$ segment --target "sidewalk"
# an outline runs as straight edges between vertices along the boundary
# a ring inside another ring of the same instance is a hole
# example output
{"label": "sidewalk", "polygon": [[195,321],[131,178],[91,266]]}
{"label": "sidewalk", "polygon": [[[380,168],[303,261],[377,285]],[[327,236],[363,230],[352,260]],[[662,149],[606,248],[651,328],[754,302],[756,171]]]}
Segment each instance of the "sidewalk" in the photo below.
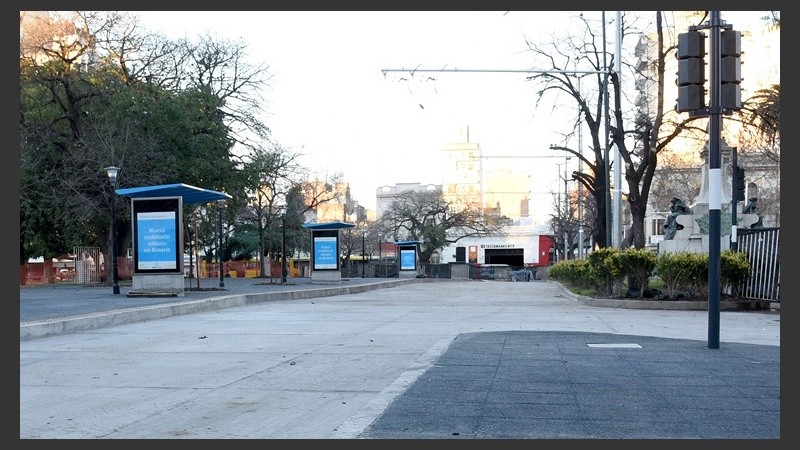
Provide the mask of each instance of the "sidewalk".
{"label": "sidewalk", "polygon": [[[418,439],[597,439],[780,439],[780,316],[777,312],[721,312],[720,349],[707,348],[708,314],[704,311],[644,310],[585,306],[552,282],[445,282],[392,279],[398,284],[378,286],[376,280],[344,281],[339,295],[324,295],[318,285],[288,287],[233,285],[229,295],[244,301],[224,308],[219,292],[152,305],[84,314],[141,316],[149,308],[178,310],[177,315],[76,330],[53,317],[38,322],[60,322],[70,332],[23,339],[23,329],[37,323],[21,319],[20,364],[20,438],[25,439],[230,439]],[[47,293],[21,292],[22,304]],[[78,303],[79,292],[58,291],[59,301],[70,296]],[[112,295],[109,287],[96,294],[98,303]],[[134,305],[143,299],[122,297],[112,300]],[[192,302],[208,308],[188,314]]]}
{"label": "sidewalk", "polygon": [[290,278],[282,285],[279,278],[225,278],[221,287],[219,279],[204,279],[186,280],[186,289],[184,297],[174,296],[129,296],[131,286],[120,285],[120,294],[113,294],[112,287],[104,285],[81,285],[69,283],[26,286],[20,288],[20,340],[65,333],[81,331],[107,326],[184,314],[276,300],[308,298],[338,295],[391,286],[415,280],[368,278],[349,278],[336,285],[312,284],[311,278]]}

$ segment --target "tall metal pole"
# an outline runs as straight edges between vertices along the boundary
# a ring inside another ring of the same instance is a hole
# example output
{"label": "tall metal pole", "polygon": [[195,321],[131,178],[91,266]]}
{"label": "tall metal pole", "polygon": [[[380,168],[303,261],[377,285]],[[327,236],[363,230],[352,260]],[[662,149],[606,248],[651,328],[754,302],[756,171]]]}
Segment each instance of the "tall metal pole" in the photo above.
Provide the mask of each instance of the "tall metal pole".
{"label": "tall metal pole", "polygon": [[196,282],[196,286],[199,291],[200,285],[200,277],[202,273],[198,252],[197,245],[197,241],[198,225],[197,221],[194,221],[194,232],[195,240],[193,244],[192,250],[195,255],[195,261],[197,261],[196,278],[195,277]]}
{"label": "tall metal pole", "polygon": [[[567,168],[567,161],[572,158],[566,156],[564,166],[564,196],[565,206],[564,211],[565,225],[566,225],[566,221],[568,219],[570,210],[569,205],[568,187]],[[565,226],[564,229],[564,259],[568,260],[569,249],[568,234],[567,227]]]}
{"label": "tall metal pole", "polygon": [[[382,239],[379,233],[378,236],[378,266],[375,267],[377,271],[377,267],[382,265],[382,253],[381,255],[382,248],[381,250],[382,244]],[[376,272],[376,277],[378,277],[379,272]]]}
{"label": "tall metal pole", "polygon": [[362,232],[362,278],[365,278],[365,269],[366,265],[365,258],[365,234],[366,233]]}
{"label": "tall metal pole", "polygon": [[117,254],[116,250],[117,244],[116,221],[116,196],[115,187],[116,187],[119,168],[114,166],[106,167],[107,174],[112,188],[111,203],[111,220],[110,231],[111,237],[110,260],[110,265],[112,280],[112,294],[120,294],[119,282],[117,264]]}
{"label": "tall metal pole", "polygon": [[111,262],[112,281],[113,285],[112,292],[114,294],[120,294],[117,264],[117,253],[116,249],[117,245],[116,220],[116,194],[114,191],[114,185],[112,185],[112,197],[111,202],[112,208],[112,221],[111,223],[112,227],[111,231],[112,235]]}
{"label": "tall metal pole", "polygon": [[720,279],[721,265],[720,261],[721,233],[721,217],[722,177],[720,166],[720,138],[722,117],[720,113],[721,67],[720,54],[721,21],[719,11],[710,11],[710,46],[709,50],[710,72],[709,141],[710,145],[709,160],[709,234],[708,305],[709,322],[708,335],[708,349],[719,349],[720,301]]}
{"label": "tall metal pole", "polygon": [[[579,178],[578,183],[578,218],[579,222],[578,239],[578,258],[583,260],[584,254],[584,250],[583,237],[584,233],[583,224],[583,185]],[[579,154],[578,159],[578,170],[581,174],[583,170],[582,145],[582,127],[581,112],[579,108],[578,127],[578,150]],[[579,94],[581,91],[581,77],[578,78],[577,82]]]}
{"label": "tall metal pole", "polygon": [[282,274],[281,279],[281,283],[287,283],[287,272],[286,261],[287,263],[286,254],[286,232],[285,215],[285,211],[282,217],[282,255],[281,272]]}
{"label": "tall metal pole", "polygon": [[[614,148],[614,162],[613,209],[612,218],[613,222],[612,231],[612,245],[616,248],[621,248],[622,238],[622,198],[621,194],[622,188],[622,173],[623,167],[619,148],[615,143]],[[615,57],[614,62],[615,72],[618,78],[620,86],[622,85],[621,75],[621,49],[622,35],[621,12],[617,10],[616,15],[616,34]]]}
{"label": "tall metal pole", "polygon": [[612,226],[611,189],[611,182],[609,154],[610,153],[609,144],[609,131],[610,127],[609,122],[609,77],[607,68],[606,51],[606,34],[605,11],[603,11],[601,17],[602,17],[603,53],[603,69],[605,70],[603,96],[604,94],[604,133],[603,137],[604,155],[604,176],[605,182],[604,186],[605,236],[605,247],[612,247],[611,230]]}
{"label": "tall metal pole", "polygon": [[223,200],[217,200],[218,214],[218,256],[219,278],[219,287],[224,287],[223,260],[223,251],[222,222],[222,212]]}
{"label": "tall metal pole", "polygon": [[738,202],[736,198],[737,194],[736,189],[736,169],[738,164],[737,147],[732,147],[731,156],[731,223],[730,250],[734,251],[738,251],[737,233],[738,229],[737,224],[737,208]]}

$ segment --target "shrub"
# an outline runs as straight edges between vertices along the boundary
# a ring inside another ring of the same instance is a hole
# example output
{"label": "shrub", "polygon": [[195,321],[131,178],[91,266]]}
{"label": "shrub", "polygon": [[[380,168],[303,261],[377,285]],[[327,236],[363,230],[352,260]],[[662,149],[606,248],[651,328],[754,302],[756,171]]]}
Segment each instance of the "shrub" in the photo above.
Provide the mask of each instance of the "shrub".
{"label": "shrub", "polygon": [[667,296],[673,298],[677,296],[680,289],[684,288],[689,285],[693,277],[691,260],[693,254],[688,252],[661,253],[657,258],[656,264],[656,268],[658,275],[664,283],[667,291]]}
{"label": "shrub", "polygon": [[639,249],[632,247],[627,248],[619,255],[621,259],[626,276],[630,278],[634,285],[638,287],[638,298],[642,298],[647,287],[650,279],[656,266],[657,256],[649,250],[645,249]]}
{"label": "shrub", "polygon": [[611,247],[607,247],[592,251],[587,257],[587,261],[589,269],[589,280],[593,285],[599,295],[609,295],[613,293],[615,285],[622,282],[626,274],[624,263],[621,254],[621,250]]}
{"label": "shrub", "polygon": [[741,284],[749,278],[751,274],[751,267],[747,257],[746,253],[729,250],[723,250],[720,256],[720,276],[722,285],[721,288],[723,293],[730,289],[731,294],[734,299],[738,298]]}
{"label": "shrub", "polygon": [[707,297],[708,289],[708,275],[709,259],[707,253],[690,253],[687,263],[690,270],[690,278],[687,286],[686,287],[689,294],[691,296]]}
{"label": "shrub", "polygon": [[[558,262],[549,268],[549,274],[553,279],[566,282],[582,288],[593,289],[598,296],[607,296],[613,293],[614,287],[627,276],[638,286],[640,299],[650,283],[650,277],[656,274],[664,285],[668,297],[675,298],[682,294],[692,297],[708,297],[708,281],[709,259],[708,254],[685,251],[665,253],[657,255],[646,249],[628,248],[624,250],[609,247],[594,250],[583,260],[567,260]],[[733,297],[737,299],[740,286],[751,275],[751,267],[745,253],[726,250],[721,252],[720,268],[721,288],[724,292],[730,289]]]}
{"label": "shrub", "polygon": [[593,286],[589,281],[589,273],[588,266],[585,260],[562,260],[549,267],[548,272],[550,277],[556,280],[567,282],[583,288],[589,288]]}

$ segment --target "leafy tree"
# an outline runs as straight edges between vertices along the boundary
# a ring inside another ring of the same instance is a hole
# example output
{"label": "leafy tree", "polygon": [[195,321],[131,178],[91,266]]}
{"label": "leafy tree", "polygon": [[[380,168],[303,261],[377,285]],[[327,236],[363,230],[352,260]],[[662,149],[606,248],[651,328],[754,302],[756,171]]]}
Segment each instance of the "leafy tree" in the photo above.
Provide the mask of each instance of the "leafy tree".
{"label": "leafy tree", "polygon": [[[237,203],[245,184],[239,178],[241,163],[236,147],[251,148],[268,137],[268,128],[257,119],[261,89],[265,83],[266,67],[248,65],[243,44],[207,37],[195,43],[186,39],[174,42],[139,29],[137,17],[119,12],[20,12],[20,263],[40,254],[49,257],[68,252],[74,244],[108,247],[112,228],[108,216],[112,194],[103,168],[112,165],[121,167],[117,188],[180,182],[229,192]],[[128,203],[118,199],[117,223],[112,225],[120,237],[119,246],[124,249],[131,243]],[[209,234],[200,240],[211,242]]]}
{"label": "leafy tree", "polygon": [[774,84],[766,88],[761,89],[743,103],[741,118],[748,127],[743,128],[741,140],[748,142],[755,152],[763,156],[768,160],[776,164],[780,164],[780,84]]}

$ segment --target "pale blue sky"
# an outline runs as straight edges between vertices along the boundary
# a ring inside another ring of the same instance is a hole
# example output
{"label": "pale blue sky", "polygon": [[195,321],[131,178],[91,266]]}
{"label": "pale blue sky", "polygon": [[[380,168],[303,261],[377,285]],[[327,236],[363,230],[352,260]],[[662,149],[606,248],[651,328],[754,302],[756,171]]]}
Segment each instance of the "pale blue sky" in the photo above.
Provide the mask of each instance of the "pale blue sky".
{"label": "pale blue sky", "polygon": [[[266,63],[272,76],[265,97],[267,101],[265,121],[281,146],[305,153],[304,163],[318,173],[342,172],[356,200],[369,209],[375,209],[375,191],[379,186],[410,182],[441,184],[441,159],[443,146],[455,140],[460,126],[469,124],[471,141],[480,143],[485,155],[554,155],[548,145],[562,143],[562,133],[570,132],[573,107],[571,103],[561,117],[553,116],[550,105],[535,107],[535,85],[525,80],[527,74],[419,73],[412,77],[407,73],[390,72],[384,76],[381,69],[426,68],[512,70],[532,68],[531,55],[526,53],[525,39],[547,39],[554,30],[563,33],[567,18],[575,12],[495,11],[421,11],[380,12],[346,11],[308,12],[272,11],[163,11],[138,13],[143,19],[142,25],[172,37],[196,37],[203,32],[233,40],[243,38],[255,63]],[[548,192],[563,189],[563,158],[514,160],[515,169],[529,169],[534,175],[532,207],[545,221],[553,200]],[[760,12],[722,12],[722,17],[739,30],[751,25],[741,18],[749,15],[756,23]],[[615,32],[609,29],[607,49],[613,52]],[[616,11],[606,11],[606,20],[614,21]],[[570,171],[578,168],[574,158],[569,164]],[[601,11],[588,12],[600,18]]]}
{"label": "pale blue sky", "polygon": [[[534,110],[534,87],[525,80],[525,74],[477,74],[455,73],[418,74],[411,83],[407,72],[383,75],[382,68],[530,69],[530,57],[525,55],[525,38],[546,30],[543,26],[557,26],[562,12],[283,12],[173,12],[138,13],[144,18],[142,25],[174,37],[194,37],[205,32],[231,39],[244,38],[255,61],[267,63],[273,76],[265,96],[269,103],[266,121],[278,143],[308,155],[307,163],[318,171],[342,171],[357,201],[374,210],[377,187],[402,182],[441,183],[440,157],[445,144],[453,141],[461,124],[469,124],[471,140],[479,142],[485,153],[548,154],[548,144],[559,142],[560,135],[551,131],[548,109]],[[543,161],[527,160],[530,165],[548,164]],[[553,163],[552,178],[555,183],[557,169]]]}

